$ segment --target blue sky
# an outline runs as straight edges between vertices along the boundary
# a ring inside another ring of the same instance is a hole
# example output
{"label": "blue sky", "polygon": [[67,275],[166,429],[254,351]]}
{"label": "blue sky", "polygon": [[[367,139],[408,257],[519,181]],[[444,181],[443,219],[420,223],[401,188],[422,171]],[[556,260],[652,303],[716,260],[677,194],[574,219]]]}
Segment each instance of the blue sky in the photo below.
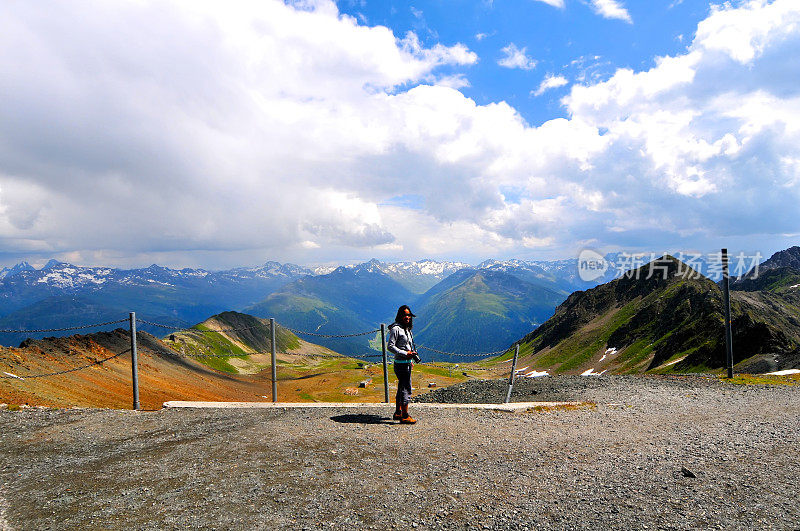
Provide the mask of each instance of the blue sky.
{"label": "blue sky", "polygon": [[800,61],[800,3],[795,0],[739,0],[718,4],[698,1],[558,0],[435,1],[423,2],[293,0],[58,2],[19,1],[0,3],[0,266],[25,260],[41,265],[51,258],[87,265],[227,268],[273,260],[303,264],[331,264],[377,258],[390,261],[428,258],[476,263],[488,258],[550,259],[575,257],[583,248],[606,252],[713,252],[722,247],[766,256],[800,242]]}
{"label": "blue sky", "polygon": [[[709,14],[709,3],[697,0],[620,3],[630,20],[603,17],[587,1],[565,0],[563,9],[538,0],[513,0],[485,1],[449,0],[422,2],[383,1],[379,2],[347,0],[337,2],[341,12],[357,18],[363,24],[389,26],[398,37],[413,31],[425,46],[465,44],[481,59],[469,68],[449,68],[454,73],[462,73],[470,85],[460,89],[462,93],[480,104],[507,100],[530,123],[536,125],[553,118],[567,116],[559,100],[574,82],[607,80],[618,68],[648,69],[654,66],[655,57],[680,53],[685,50],[698,23]],[[536,63],[530,69],[502,67],[498,63],[508,55],[502,49],[513,45]],[[563,76],[569,84],[543,92],[540,96],[533,95],[547,75]]]}

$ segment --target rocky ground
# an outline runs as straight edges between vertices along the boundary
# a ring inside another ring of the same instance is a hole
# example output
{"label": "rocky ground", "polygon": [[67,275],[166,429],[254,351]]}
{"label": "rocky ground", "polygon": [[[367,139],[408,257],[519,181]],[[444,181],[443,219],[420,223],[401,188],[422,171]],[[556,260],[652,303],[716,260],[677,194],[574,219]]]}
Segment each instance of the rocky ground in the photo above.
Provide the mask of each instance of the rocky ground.
{"label": "rocky ground", "polygon": [[[434,410],[411,407],[421,418],[416,426],[400,426],[390,420],[391,409],[165,410],[151,412],[93,409],[31,409],[0,411],[0,529],[61,529],[84,528],[140,529],[215,528],[443,528],[505,529],[656,528],[799,529],[800,515],[797,486],[800,481],[800,387],[731,385],[712,378],[592,377],[552,377],[518,382],[513,400],[572,400],[588,402],[573,408],[543,408],[515,413],[454,409]],[[505,382],[473,382],[435,391],[424,400],[498,402],[505,397]]]}

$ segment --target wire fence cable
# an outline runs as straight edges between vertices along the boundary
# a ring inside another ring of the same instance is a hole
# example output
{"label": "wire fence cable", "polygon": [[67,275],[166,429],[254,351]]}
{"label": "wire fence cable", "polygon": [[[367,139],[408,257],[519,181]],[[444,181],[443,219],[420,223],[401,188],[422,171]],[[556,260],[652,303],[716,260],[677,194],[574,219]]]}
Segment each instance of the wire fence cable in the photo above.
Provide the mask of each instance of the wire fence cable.
{"label": "wire fence cable", "polygon": [[100,360],[97,360],[89,364],[79,367],[51,373],[21,376],[5,372],[0,378],[11,379],[29,379],[54,376],[75,372],[94,366],[99,365],[116,358],[130,351],[130,348],[111,356]]}
{"label": "wire fence cable", "polygon": [[128,322],[128,319],[121,319],[119,320],[109,321],[100,323],[59,328],[43,329],[20,329],[16,330],[8,329],[0,329],[0,333],[31,333],[54,332],[68,331],[98,327],[119,323]]}
{"label": "wire fence cable", "polygon": [[288,327],[284,326],[282,327],[296,334],[307,335],[319,337],[332,338],[347,338],[363,336],[373,334],[380,332],[380,329],[377,329],[358,333],[348,334],[323,334],[295,329]]}
{"label": "wire fence cable", "polygon": [[[199,359],[212,358],[238,358],[259,355],[270,356],[272,352],[247,352],[233,353],[233,352],[213,354],[207,353],[193,353],[179,352],[172,350],[166,355],[179,358]],[[299,357],[317,359],[339,359],[347,361],[349,360],[360,359],[340,354],[294,354],[290,352],[284,352],[285,354],[294,355]]]}
{"label": "wire fence cable", "polygon": [[[143,324],[170,330],[202,333],[215,332],[242,332],[266,327],[266,323],[243,327],[211,329],[200,329],[193,327],[184,327],[150,321],[137,318],[136,322]],[[30,333],[59,332],[92,328],[129,322],[129,318],[103,322],[69,327],[42,329],[0,329],[0,333]],[[181,358],[223,358],[240,357],[256,355],[269,355],[269,352],[251,352],[211,354],[207,353],[190,353],[172,351],[168,355]],[[283,328],[295,334],[326,338],[351,338],[377,334],[381,329],[375,329],[362,332],[347,334],[326,334],[297,329],[283,326]],[[13,375],[9,373],[0,374],[0,378],[13,378],[22,379],[52,376],[73,372],[97,365],[118,357],[131,349],[81,367],[46,374],[23,376]],[[460,353],[443,351],[419,344],[418,348],[449,357],[466,357],[485,358],[506,353],[509,349],[483,353]],[[349,358],[362,359],[381,358],[383,354],[368,354],[356,357],[337,355],[311,354],[302,356],[313,358]],[[437,367],[429,362],[424,362],[426,366]],[[469,370],[490,370],[488,369],[470,368]],[[453,367],[439,366],[444,369]]]}
{"label": "wire fence cable", "polygon": [[422,349],[426,350],[443,355],[455,357],[482,357],[484,358],[502,354],[509,351],[509,348],[497,351],[484,353],[475,353],[471,354],[459,353],[447,352],[435,349],[422,345],[417,345],[418,349]]}

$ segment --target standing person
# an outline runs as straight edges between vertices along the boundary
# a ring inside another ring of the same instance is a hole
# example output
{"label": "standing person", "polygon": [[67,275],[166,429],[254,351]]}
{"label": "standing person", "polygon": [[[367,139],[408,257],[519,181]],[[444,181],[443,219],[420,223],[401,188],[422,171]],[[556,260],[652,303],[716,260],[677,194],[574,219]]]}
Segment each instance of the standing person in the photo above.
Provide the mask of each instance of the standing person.
{"label": "standing person", "polygon": [[393,416],[393,420],[399,420],[401,424],[413,424],[418,422],[408,415],[408,405],[412,393],[411,382],[411,370],[415,359],[419,361],[414,345],[412,332],[414,315],[408,305],[402,305],[398,309],[394,323],[390,324],[387,349],[394,354],[394,371],[398,380],[398,388],[396,396],[396,408]]}

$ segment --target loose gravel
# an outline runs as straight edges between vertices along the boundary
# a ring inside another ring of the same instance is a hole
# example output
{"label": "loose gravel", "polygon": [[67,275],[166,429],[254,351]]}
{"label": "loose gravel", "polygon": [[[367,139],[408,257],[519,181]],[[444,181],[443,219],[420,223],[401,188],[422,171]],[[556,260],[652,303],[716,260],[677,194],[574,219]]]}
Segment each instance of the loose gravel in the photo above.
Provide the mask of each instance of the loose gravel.
{"label": "loose gravel", "polygon": [[[627,399],[631,400],[639,396],[644,392],[650,394],[670,394],[681,389],[710,389],[721,390],[731,386],[714,376],[696,376],[692,375],[670,376],[594,376],[564,376],[515,379],[511,397],[511,402],[552,401],[588,401],[611,402]],[[413,397],[414,402],[443,403],[497,403],[505,401],[508,388],[508,378],[494,380],[472,380],[439,389]]]}
{"label": "loose gravel", "polygon": [[[797,486],[800,476],[800,388],[784,386],[738,386],[707,378],[557,377],[517,381],[513,401],[574,400],[586,403],[574,408],[541,408],[520,413],[457,409],[415,411],[423,416],[414,427],[392,423],[390,407],[382,414],[344,409],[163,410],[152,412],[93,409],[0,411],[0,529],[182,529],[188,526],[223,529],[256,528],[311,529],[352,527],[382,529],[541,529],[652,528],[799,529],[800,519]],[[505,398],[505,381],[473,382],[435,391],[419,400],[499,402]]]}

